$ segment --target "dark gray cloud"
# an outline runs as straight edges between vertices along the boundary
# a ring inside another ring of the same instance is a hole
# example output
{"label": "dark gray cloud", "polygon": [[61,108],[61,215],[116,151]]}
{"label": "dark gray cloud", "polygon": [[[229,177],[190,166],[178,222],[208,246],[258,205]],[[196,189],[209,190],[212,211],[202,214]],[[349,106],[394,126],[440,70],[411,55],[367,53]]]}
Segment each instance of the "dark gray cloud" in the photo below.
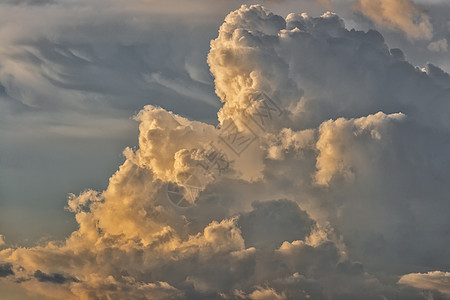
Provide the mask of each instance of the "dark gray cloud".
{"label": "dark gray cloud", "polygon": [[296,240],[302,240],[310,234],[311,227],[314,223],[309,217],[306,212],[301,210],[295,202],[287,200],[281,200],[277,201],[257,202],[252,203],[253,210],[246,214],[240,215],[238,224],[242,231],[242,235],[245,241],[246,247],[255,247],[259,249],[264,248],[277,248],[285,241],[292,242]]}
{"label": "dark gray cloud", "polygon": [[34,277],[40,282],[48,282],[58,284],[63,284],[67,282],[76,282],[79,281],[72,277],[65,277],[64,275],[56,273],[48,274],[45,273],[39,270],[36,270],[35,274],[34,272]]}
{"label": "dark gray cloud", "polygon": [[12,264],[7,263],[5,264],[0,264],[0,277],[4,277],[12,275],[14,275],[14,273],[12,269]]}

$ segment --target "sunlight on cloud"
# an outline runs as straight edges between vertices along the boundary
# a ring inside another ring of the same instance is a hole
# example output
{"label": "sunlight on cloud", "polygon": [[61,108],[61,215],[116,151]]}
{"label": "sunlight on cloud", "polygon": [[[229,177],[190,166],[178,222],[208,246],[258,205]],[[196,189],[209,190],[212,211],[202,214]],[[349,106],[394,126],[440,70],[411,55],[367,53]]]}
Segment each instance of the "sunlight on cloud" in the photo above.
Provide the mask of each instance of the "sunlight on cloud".
{"label": "sunlight on cloud", "polygon": [[[33,247],[10,247],[0,251],[0,277],[7,282],[16,283],[34,293],[65,299],[326,299],[330,297],[346,299],[386,298],[421,299],[416,290],[400,289],[399,284],[448,293],[448,273],[407,274],[398,281],[397,274],[406,274],[413,268],[447,268],[449,236],[444,229],[449,227],[447,196],[450,188],[443,184],[450,176],[447,156],[450,145],[444,138],[450,129],[448,118],[450,80],[445,72],[432,65],[424,72],[408,63],[400,49],[389,49],[380,32],[347,30],[338,15],[328,12],[319,17],[293,13],[284,18],[258,6],[243,6],[227,15],[208,54],[208,63],[214,79],[216,92],[223,104],[218,113],[218,127],[186,118],[154,105],[146,105],[134,118],[139,124],[138,147],[124,149],[125,160],[110,180],[104,191],[87,190],[69,196],[67,209],[74,214],[79,228],[63,241],[53,241]],[[171,86],[175,83],[151,74],[149,79]],[[427,30],[418,29],[411,37],[428,37]],[[177,84],[175,88],[182,94],[186,87]]]}
{"label": "sunlight on cloud", "polygon": [[434,272],[422,273],[413,273],[404,275],[399,279],[399,284],[407,285],[418,289],[429,290],[435,290],[445,295],[450,296],[450,273],[446,272],[432,271]]}
{"label": "sunlight on cloud", "polygon": [[408,37],[414,39],[431,39],[433,35],[433,27],[425,10],[410,0],[359,0],[355,6],[356,9],[368,17],[377,24],[384,27],[405,32]]}

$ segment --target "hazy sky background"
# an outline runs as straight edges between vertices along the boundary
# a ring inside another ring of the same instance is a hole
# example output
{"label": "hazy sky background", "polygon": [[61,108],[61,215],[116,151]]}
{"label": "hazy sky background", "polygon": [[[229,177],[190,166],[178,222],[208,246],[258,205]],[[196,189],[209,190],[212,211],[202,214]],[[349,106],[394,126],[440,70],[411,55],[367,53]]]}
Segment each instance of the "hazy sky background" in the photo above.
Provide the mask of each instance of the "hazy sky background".
{"label": "hazy sky background", "polygon": [[[370,227],[394,226],[396,231],[390,236],[383,230],[374,234],[401,253],[410,244],[408,235],[417,230],[419,236],[429,236],[429,246],[442,249],[448,240],[433,244],[435,240],[447,236],[449,227],[444,215],[435,215],[435,211],[448,212],[447,188],[450,164],[446,150],[450,150],[449,93],[450,49],[450,5],[448,1],[381,0],[379,5],[394,8],[383,11],[370,0],[315,1],[311,0],[248,1],[200,0],[185,1],[53,0],[1,1],[0,8],[0,175],[0,233],[5,241],[0,247],[30,246],[50,240],[62,240],[79,227],[73,213],[65,209],[69,193],[77,194],[88,189],[101,191],[108,188],[108,180],[126,159],[121,152],[127,147],[138,147],[139,123],[132,118],[147,104],[159,106],[189,120],[216,125],[218,111],[223,106],[214,89],[221,89],[227,100],[238,102],[241,96],[232,92],[228,81],[217,79],[217,74],[229,74],[211,52],[211,71],[207,61],[211,41],[218,37],[219,28],[228,14],[242,5],[261,3],[270,11],[286,19],[289,13],[305,13],[317,18],[327,11],[337,12],[348,30],[379,30],[388,48],[375,35],[364,37],[375,45],[364,53],[350,54],[365,38],[342,33],[338,24],[318,25],[314,35],[317,40],[325,40],[324,35],[346,35],[341,43],[308,49],[293,38],[275,46],[264,36],[259,45],[263,54],[259,56],[239,50],[260,72],[269,74],[261,86],[269,86],[275,96],[284,99],[283,108],[295,112],[291,123],[283,123],[276,128],[289,128],[295,131],[316,128],[316,154],[340,141],[329,141],[319,134],[328,130],[335,136],[343,135],[342,142],[345,148],[348,128],[372,129],[372,137],[384,130],[391,135],[388,143],[365,150],[363,140],[357,140],[356,151],[373,154],[371,162],[384,164],[384,157],[391,167],[380,166],[352,191],[337,188],[323,197],[343,202],[365,195],[365,200],[345,205],[340,216],[327,216],[332,225],[350,241],[360,241],[369,248],[378,243],[375,239],[361,241],[365,228],[356,233],[348,228],[364,219]],[[429,271],[449,271],[448,250],[439,252],[437,262],[427,257],[428,269],[418,262],[430,250],[426,247],[413,252],[393,271],[396,275]],[[329,184],[335,173],[344,173],[343,178],[352,177],[360,165],[363,170],[364,154],[354,159],[342,153],[342,157],[317,157],[323,161],[338,159],[353,166],[327,169],[318,163],[305,163],[304,168],[316,167],[317,171],[304,176],[305,181],[313,175],[317,183]],[[404,229],[409,223],[399,224],[373,219],[361,213],[362,207],[375,212],[373,216],[390,215],[408,219],[402,207],[437,220],[427,229]],[[375,267],[373,274],[384,273],[376,269],[377,259],[396,260],[381,250],[380,259],[368,250],[356,247],[350,251],[359,261],[367,254],[366,266]],[[238,19],[235,26],[270,35],[278,20],[246,22]],[[277,191],[272,200],[289,198],[289,184],[278,182],[270,187]],[[230,212],[210,215],[218,217],[198,226],[198,233],[213,220],[220,222],[241,210],[230,207]],[[401,48],[390,53],[393,58],[412,64],[393,67],[381,54],[393,48]],[[248,211],[249,203],[241,218],[241,226],[257,217]],[[301,207],[316,220],[320,219],[312,205],[301,203]],[[346,68],[356,61],[363,68],[359,75]],[[416,199],[409,203],[384,204],[407,196]],[[245,72],[236,61],[229,61],[234,73]],[[272,52],[286,59],[287,67],[273,59]],[[343,116],[351,123],[325,123]],[[290,204],[272,204],[284,214]],[[317,190],[305,192],[306,198],[319,198]],[[296,105],[292,99],[320,99]],[[400,112],[406,114],[406,121],[397,126]],[[231,117],[234,103],[222,113]],[[341,218],[360,216],[347,224]],[[424,208],[420,199],[434,202]],[[395,242],[404,232],[406,241]],[[392,180],[378,180],[390,173]],[[261,204],[255,210],[271,209]],[[425,70],[422,77],[414,66]],[[302,217],[301,227],[310,219]],[[277,178],[267,171],[266,178]],[[277,296],[283,293],[274,286]],[[368,188],[365,180],[374,184]],[[407,194],[403,188],[414,190]]]}

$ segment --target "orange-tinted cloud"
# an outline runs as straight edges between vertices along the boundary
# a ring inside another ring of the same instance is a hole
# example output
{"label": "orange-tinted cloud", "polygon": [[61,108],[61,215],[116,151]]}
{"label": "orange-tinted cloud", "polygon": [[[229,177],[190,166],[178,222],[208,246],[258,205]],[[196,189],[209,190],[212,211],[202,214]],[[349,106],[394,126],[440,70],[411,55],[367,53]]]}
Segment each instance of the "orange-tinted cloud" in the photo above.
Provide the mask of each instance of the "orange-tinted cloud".
{"label": "orange-tinted cloud", "polygon": [[363,14],[379,25],[390,29],[403,31],[407,36],[413,39],[431,39],[433,34],[433,27],[425,10],[410,0],[358,0],[355,8]]}

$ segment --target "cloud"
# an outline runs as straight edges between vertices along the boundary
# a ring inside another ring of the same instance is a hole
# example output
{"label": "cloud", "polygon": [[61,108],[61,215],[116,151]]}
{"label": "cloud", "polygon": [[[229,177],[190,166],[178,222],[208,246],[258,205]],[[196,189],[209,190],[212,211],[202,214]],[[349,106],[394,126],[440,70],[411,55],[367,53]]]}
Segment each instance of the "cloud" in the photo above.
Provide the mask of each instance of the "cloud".
{"label": "cloud", "polygon": [[0,234],[0,246],[4,246],[6,243],[5,244],[4,236]]}
{"label": "cloud", "polygon": [[[171,92],[190,102],[196,102],[203,98],[212,107],[217,106],[217,100],[209,93],[211,86],[209,77],[207,83],[198,82],[190,77],[184,65],[197,61],[197,52],[206,54],[208,45],[207,41],[197,42],[186,40],[178,46],[190,44],[196,49],[188,54],[176,46],[169,54],[166,50],[170,40],[179,42],[189,32],[193,31],[191,26],[180,26],[176,23],[189,23],[190,15],[162,20],[164,5],[131,1],[126,8],[118,1],[110,1],[107,7],[103,0],[94,1],[77,0],[69,2],[50,1],[44,5],[23,5],[2,4],[2,23],[5,29],[1,35],[5,41],[0,58],[3,64],[0,76],[7,98],[15,102],[18,110],[30,109],[45,110],[49,107],[64,112],[68,109],[93,113],[91,109],[99,103],[107,103],[111,111],[132,113],[142,107],[146,102],[142,98],[147,96],[150,90],[154,90],[154,98],[165,97],[168,103]],[[173,33],[172,37],[148,29],[157,26],[164,26]],[[20,26],[11,26],[11,15],[28,20]],[[204,65],[194,64],[199,73],[208,73]],[[94,7],[103,7],[100,14],[94,17],[91,13]],[[169,82],[163,78],[172,76],[178,74],[177,80]],[[159,74],[155,81],[149,84],[148,80],[153,74]],[[184,94],[186,86],[190,86],[190,96]],[[79,30],[73,31],[77,24],[81,24]],[[27,3],[39,4],[35,1],[23,1]],[[101,81],[93,80],[93,76],[97,78],[102,77]],[[149,59],[146,53],[151,53],[153,59]],[[96,110],[99,115],[107,112]],[[100,31],[103,38],[97,38]],[[190,38],[200,40],[200,36]],[[47,19],[44,25],[41,18]],[[110,28],[122,28],[117,31]],[[197,86],[196,92],[191,88]],[[212,24],[209,20],[204,24]]]}
{"label": "cloud", "polygon": [[384,27],[395,30],[400,30],[406,33],[409,38],[416,39],[431,39],[433,34],[433,27],[429,19],[427,12],[421,7],[417,5],[411,0],[377,0],[373,1],[367,0],[359,0],[355,6],[356,9],[363,14],[368,17],[377,24]]}
{"label": "cloud", "polygon": [[1,264],[0,267],[0,277],[5,277],[10,275],[14,275],[14,273],[12,269],[12,264],[7,263],[5,264]]}
{"label": "cloud", "polygon": [[293,13],[284,18],[270,12],[261,6],[244,6],[227,16],[211,46],[208,62],[215,81],[216,92],[223,104],[218,113],[219,127],[189,119],[155,105],[145,106],[134,119],[139,122],[138,146],[124,150],[125,161],[110,178],[107,188],[101,191],[87,190],[69,197],[67,209],[74,214],[78,227],[67,239],[27,248],[16,247],[0,250],[0,256],[6,280],[17,282],[29,291],[70,299],[327,299],[368,299],[389,298],[422,299],[417,290],[400,288],[396,276],[416,270],[448,268],[448,196],[449,161],[448,122],[450,78],[444,71],[430,64],[425,71],[410,65],[400,49],[390,50],[380,32],[347,30],[342,19],[330,11],[319,17]]}
{"label": "cloud", "polygon": [[445,39],[438,40],[430,43],[427,48],[431,51],[434,52],[447,52],[448,50],[448,46],[447,39],[443,38]]}
{"label": "cloud", "polygon": [[403,275],[400,279],[398,283],[401,284],[410,286],[418,289],[429,290],[437,291],[445,295],[450,296],[450,273],[437,271],[434,271],[426,273],[414,273]]}
{"label": "cloud", "polygon": [[377,140],[381,139],[381,135],[379,131],[381,126],[385,126],[390,120],[401,120],[406,116],[400,113],[388,115],[380,112],[376,114],[354,120],[338,119],[334,121],[332,120],[325,122],[320,125],[319,132],[320,136],[317,142],[316,147],[319,152],[316,163],[317,171],[315,175],[315,180],[317,184],[324,185],[328,185],[331,179],[337,174],[341,175],[348,180],[352,180],[355,175],[352,171],[354,167],[352,161],[356,158],[352,155],[346,156],[353,152],[346,148],[349,145],[354,145],[351,141],[356,137],[369,136],[368,140],[373,139]]}
{"label": "cloud", "polygon": [[283,294],[277,294],[275,290],[271,289],[272,288],[265,289],[261,287],[259,287],[249,295],[249,298],[253,300],[259,300],[278,299],[276,300],[286,299],[286,296]]}
{"label": "cloud", "polygon": [[68,281],[78,281],[74,278],[67,278],[62,275],[57,273],[49,274],[44,273],[39,270],[38,270],[34,273],[34,277],[40,282],[50,282],[58,284],[62,284]]}
{"label": "cloud", "polygon": [[257,202],[252,203],[253,211],[246,214],[242,214],[239,219],[239,224],[247,247],[266,248],[277,248],[285,241],[303,240],[310,232],[313,222],[305,212],[301,210],[295,202],[284,200],[275,201]]}
{"label": "cloud", "polygon": [[[123,161],[120,154],[124,147],[136,145],[137,124],[129,118],[147,104],[151,103],[199,120],[213,120],[219,103],[206,62],[210,39],[214,36],[223,17],[230,9],[215,5],[206,10],[199,10],[202,0],[192,2],[189,8],[174,14],[173,7],[181,7],[175,0],[170,5],[160,0],[148,3],[138,0],[129,1],[125,7],[122,1],[85,0],[57,1],[0,1],[1,38],[4,42],[0,48],[1,69],[0,74],[0,140],[5,141],[0,146],[0,164],[4,175],[0,181],[2,202],[0,212],[9,242],[13,244],[31,245],[44,234],[61,239],[76,228],[69,214],[57,213],[65,205],[62,200],[67,192],[76,192],[87,187],[106,188],[108,178]],[[152,74],[160,74],[161,78],[171,80],[163,85],[145,80]],[[41,203],[34,209],[30,209],[30,203]],[[182,94],[188,85],[190,95]],[[75,166],[67,166],[76,160]]]}

